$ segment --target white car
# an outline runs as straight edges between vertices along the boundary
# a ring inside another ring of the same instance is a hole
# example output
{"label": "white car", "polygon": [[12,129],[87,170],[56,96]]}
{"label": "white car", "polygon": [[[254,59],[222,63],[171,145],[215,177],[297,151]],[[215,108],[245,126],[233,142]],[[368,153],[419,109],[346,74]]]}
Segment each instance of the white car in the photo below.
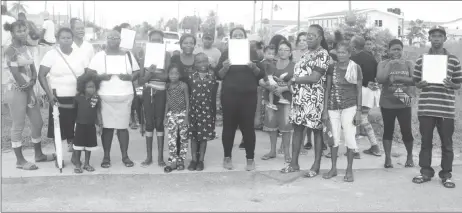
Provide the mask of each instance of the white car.
{"label": "white car", "polygon": [[164,31],[164,41],[166,45],[166,50],[171,53],[176,50],[181,51],[180,44],[179,45],[180,35],[178,32]]}

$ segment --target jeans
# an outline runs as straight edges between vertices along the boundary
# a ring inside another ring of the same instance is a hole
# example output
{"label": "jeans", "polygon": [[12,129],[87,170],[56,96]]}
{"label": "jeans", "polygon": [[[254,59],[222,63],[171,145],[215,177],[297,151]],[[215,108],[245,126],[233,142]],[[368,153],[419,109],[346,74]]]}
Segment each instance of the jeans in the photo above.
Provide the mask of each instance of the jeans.
{"label": "jeans", "polygon": [[441,140],[442,157],[441,161],[441,165],[442,169],[439,173],[439,178],[450,178],[453,176],[451,175],[454,156],[453,149],[453,141],[452,137],[454,132],[454,119],[443,118],[435,117],[419,116],[420,132],[422,137],[422,141],[421,150],[419,156],[419,165],[422,169],[420,171],[422,175],[429,177],[433,177],[435,173],[434,169],[431,167],[433,142],[433,136],[434,128],[436,127]]}
{"label": "jeans", "polygon": [[6,90],[6,100],[8,104],[11,116],[12,121],[11,134],[11,138],[12,148],[18,148],[22,146],[22,135],[25,125],[26,115],[29,119],[31,124],[31,141],[34,143],[41,143],[41,133],[43,122],[40,111],[39,104],[34,104],[36,105],[32,108],[27,107],[28,93],[26,92],[20,91],[14,88]]}
{"label": "jeans", "polygon": [[329,117],[332,125],[332,132],[334,140],[334,147],[338,147],[340,143],[341,136],[342,130],[344,137],[345,141],[345,145],[347,148],[356,150],[358,148],[357,145],[355,136],[356,134],[356,127],[353,122],[356,114],[357,105],[352,107],[340,110],[328,110]]}

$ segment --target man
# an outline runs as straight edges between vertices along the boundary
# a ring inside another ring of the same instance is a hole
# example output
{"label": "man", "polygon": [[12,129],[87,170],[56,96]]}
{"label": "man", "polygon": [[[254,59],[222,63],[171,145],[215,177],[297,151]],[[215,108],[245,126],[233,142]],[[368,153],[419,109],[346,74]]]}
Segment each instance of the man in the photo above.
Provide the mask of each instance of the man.
{"label": "man", "polygon": [[420,175],[414,177],[412,181],[418,184],[430,181],[435,172],[431,166],[434,128],[436,127],[441,139],[442,156],[441,163],[442,170],[438,173],[445,188],[455,188],[455,183],[451,182],[452,174],[451,175],[454,156],[453,149],[453,140],[455,112],[455,90],[461,89],[462,77],[461,65],[458,58],[447,51],[443,46],[447,38],[445,29],[442,27],[434,27],[429,32],[429,40],[431,43],[431,47],[428,53],[430,55],[447,55],[447,69],[435,70],[430,70],[433,72],[443,72],[447,73],[447,77],[442,84],[429,84],[422,78],[423,66],[423,55],[417,59],[413,76],[417,88],[422,89],[419,95],[418,108],[418,116],[422,143],[421,144],[421,150],[419,156]]}
{"label": "man", "polygon": [[[375,80],[377,73],[377,68],[378,64],[375,58],[370,54],[366,52],[365,47],[366,42],[364,38],[359,36],[354,36],[349,43],[352,48],[353,57],[352,55],[351,59],[361,67],[363,78],[362,101],[362,108],[360,109],[362,113],[361,117],[362,117],[360,128],[364,128],[364,129],[371,144],[371,148],[363,151],[366,154],[377,156],[381,156],[381,152],[376,139],[375,133],[372,126],[369,122],[368,117],[370,109],[377,106],[380,93],[378,90],[377,83],[376,85]],[[359,159],[360,155],[358,151],[355,155],[355,159]]]}
{"label": "man", "polygon": [[43,29],[42,34],[42,38],[40,42],[38,43],[45,44],[51,46],[55,44],[56,43],[55,30],[55,25],[53,21],[49,19],[50,14],[46,11],[42,13],[44,20],[44,22],[42,27]]}
{"label": "man", "polygon": [[[202,37],[203,47],[199,47],[194,50],[193,54],[201,53],[201,52],[206,54],[212,67],[212,69],[215,69],[221,56],[221,52],[217,48],[213,47],[214,41],[214,34],[207,31],[205,31]],[[217,99],[217,96],[221,91],[221,83],[219,80],[218,82],[213,89],[212,94],[212,105],[213,112],[212,114],[216,119],[217,104],[217,100],[220,101],[220,98]],[[220,104],[218,104],[219,108]]]}
{"label": "man", "polygon": [[39,31],[36,26],[32,21],[28,21],[26,17],[25,13],[22,12],[18,14],[18,20],[21,20],[25,22],[27,26],[28,33],[27,44],[29,46],[35,46],[38,44],[38,40],[40,39]]}

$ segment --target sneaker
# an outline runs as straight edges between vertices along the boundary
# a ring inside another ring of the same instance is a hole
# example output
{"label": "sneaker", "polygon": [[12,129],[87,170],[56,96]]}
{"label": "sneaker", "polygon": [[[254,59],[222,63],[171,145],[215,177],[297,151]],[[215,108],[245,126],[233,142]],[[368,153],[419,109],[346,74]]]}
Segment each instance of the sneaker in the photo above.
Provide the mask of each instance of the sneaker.
{"label": "sneaker", "polygon": [[246,171],[251,171],[255,170],[255,163],[254,159],[247,159]]}
{"label": "sneaker", "polygon": [[233,168],[232,161],[231,157],[225,157],[223,161],[223,167],[228,170],[232,170]]}

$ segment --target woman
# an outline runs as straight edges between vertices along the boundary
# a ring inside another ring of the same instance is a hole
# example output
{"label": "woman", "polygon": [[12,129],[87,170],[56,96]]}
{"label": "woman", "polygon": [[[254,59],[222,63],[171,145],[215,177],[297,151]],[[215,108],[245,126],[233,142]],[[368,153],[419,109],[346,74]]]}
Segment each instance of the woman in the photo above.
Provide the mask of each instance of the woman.
{"label": "woman", "polygon": [[[277,111],[266,107],[265,120],[263,130],[269,133],[271,145],[271,151],[260,159],[265,160],[271,159],[276,157],[276,152],[278,131],[282,133],[282,146],[284,150],[285,160],[288,164],[291,161],[290,156],[290,141],[292,126],[288,119],[290,110],[290,105],[278,103],[277,96],[275,96],[274,103],[277,103]],[[292,96],[286,83],[292,78],[295,64],[292,60],[292,49],[290,43],[284,40],[279,44],[278,56],[279,54],[276,64],[276,69],[274,72],[274,76],[278,78],[278,87],[274,91],[274,93],[278,93],[288,100],[291,101]],[[265,101],[269,101],[268,93],[268,89],[265,93]],[[260,85],[264,88],[266,84],[260,79]]]}
{"label": "woman", "polygon": [[[53,107],[56,103],[65,105],[74,103],[74,98],[77,93],[77,78],[83,74],[84,74],[85,63],[78,51],[76,51],[72,48],[73,40],[73,33],[71,29],[67,28],[62,28],[58,31],[57,40],[59,47],[55,47],[46,53],[41,62],[41,65],[39,71],[39,82],[46,94],[50,103],[49,108],[48,133],[48,138],[54,138],[55,135],[54,130]],[[63,141],[67,141],[69,153],[73,151],[74,130],[77,113],[75,109],[71,108],[59,108],[59,118],[60,122],[61,138]]]}
{"label": "woman", "polygon": [[397,39],[390,41],[388,48],[390,58],[379,63],[378,67],[377,82],[383,85],[381,93],[380,102],[381,109],[384,127],[383,140],[383,146],[385,154],[385,159],[384,168],[394,168],[391,159],[391,151],[395,125],[395,120],[397,119],[399,123],[403,142],[407,152],[407,159],[404,167],[413,167],[414,165],[412,152],[414,139],[412,133],[412,114],[411,107],[412,99],[415,95],[415,90],[414,83],[412,79],[412,74],[413,66],[412,62],[402,59],[403,43]]}
{"label": "woman", "polygon": [[314,136],[315,160],[309,172],[304,176],[310,178],[318,175],[320,167],[322,152],[322,122],[327,116],[327,110],[325,110],[325,91],[326,73],[331,60],[327,50],[327,44],[324,37],[324,32],[322,27],[316,24],[310,26],[307,33],[307,37],[308,51],[295,66],[294,76],[289,83],[292,87],[293,92],[292,97],[292,103],[290,115],[290,121],[294,126],[292,149],[292,160],[290,164],[281,170],[282,173],[289,173],[301,170],[298,161],[303,142],[303,133],[306,128],[312,129]]}
{"label": "woman", "polygon": [[353,182],[354,180],[352,168],[354,156],[354,150],[358,149],[355,137],[356,131],[356,127],[359,126],[361,119],[361,106],[362,102],[361,98],[362,88],[362,72],[360,66],[350,60],[351,52],[348,43],[337,44],[336,52],[338,61],[333,67],[333,72],[329,68],[327,80],[327,87],[326,100],[328,100],[328,113],[332,126],[332,132],[334,144],[331,148],[332,167],[330,171],[322,176],[327,179],[337,176],[337,161],[339,145],[342,137],[343,136],[347,150],[347,165],[346,174],[344,178],[344,182]]}
{"label": "woman", "polygon": [[[228,56],[228,51],[225,51],[220,58],[219,63],[216,69],[219,71],[219,78],[223,79],[222,90],[223,122],[223,128],[222,139],[224,151],[224,160],[223,164],[224,168],[229,170],[233,169],[231,157],[235,134],[237,127],[239,126],[243,135],[246,153],[247,163],[246,170],[250,171],[255,169],[254,155],[255,149],[255,137],[254,120],[257,103],[257,88],[258,80],[264,77],[264,72],[257,67],[255,63],[249,61],[248,65],[231,65]],[[247,39],[245,29],[238,27],[231,30],[230,35],[230,39]],[[258,53],[254,52],[249,55],[256,57]]]}
{"label": "woman", "polygon": [[74,34],[74,42],[72,45],[72,49],[79,53],[82,58],[84,61],[84,68],[88,68],[89,65],[91,60],[95,54],[95,52],[92,44],[84,40],[85,36],[85,28],[84,24],[81,20],[76,18],[72,18],[70,21],[70,26]]}
{"label": "woman", "polygon": [[[152,164],[152,151],[153,135],[154,129],[156,130],[158,151],[158,166],[164,167],[165,163],[163,158],[164,136],[164,121],[166,98],[166,92],[165,88],[168,77],[167,69],[170,63],[170,55],[166,50],[165,57],[164,67],[157,67],[153,65],[145,71],[142,67],[139,81],[139,85],[146,85],[143,90],[142,99],[142,103],[144,111],[144,117],[146,132],[146,139],[147,157],[145,161],[141,163],[141,167],[146,167]],[[149,41],[153,43],[163,43],[164,33],[158,30],[154,30],[149,33]]]}
{"label": "woman", "polygon": [[171,59],[171,63],[175,63],[179,65],[180,67],[180,81],[187,83],[189,74],[195,72],[193,71],[194,61],[194,48],[196,45],[196,38],[191,34],[183,34],[180,39],[180,47],[182,51],[179,55],[173,55]]}
{"label": "woman", "polygon": [[6,75],[6,88],[5,99],[8,105],[12,121],[11,132],[11,143],[17,160],[16,165],[17,169],[30,170],[35,170],[39,168],[36,165],[27,161],[24,157],[22,151],[22,135],[25,124],[26,115],[29,119],[31,124],[31,140],[34,145],[35,157],[35,162],[54,161],[55,155],[47,155],[43,154],[41,146],[41,130],[43,125],[43,121],[41,115],[38,103],[32,107],[28,107],[28,103],[30,92],[33,88],[36,82],[36,70],[31,53],[26,46],[27,38],[27,25],[22,21],[16,21],[12,23],[7,23],[3,26],[5,31],[11,34],[12,42],[5,51],[5,60],[8,70],[2,70]]}
{"label": "woman", "polygon": [[[116,129],[122,155],[122,161],[126,167],[130,167],[134,166],[128,155],[129,137],[128,126],[129,128],[130,112],[131,106],[134,94],[132,82],[132,73],[140,69],[133,55],[128,56],[127,52],[120,49],[120,33],[114,30],[108,33],[107,40],[107,47],[105,51],[98,52],[92,60],[89,66],[89,70],[98,74],[102,80],[98,94],[101,99],[101,112],[103,124],[103,129],[101,138],[104,151],[104,157],[101,166],[103,168],[108,168],[111,166],[110,159],[110,152],[115,128]],[[125,60],[125,67],[121,69],[126,73],[114,75],[107,75],[106,56],[122,56]],[[132,64],[128,57],[131,57]]]}

